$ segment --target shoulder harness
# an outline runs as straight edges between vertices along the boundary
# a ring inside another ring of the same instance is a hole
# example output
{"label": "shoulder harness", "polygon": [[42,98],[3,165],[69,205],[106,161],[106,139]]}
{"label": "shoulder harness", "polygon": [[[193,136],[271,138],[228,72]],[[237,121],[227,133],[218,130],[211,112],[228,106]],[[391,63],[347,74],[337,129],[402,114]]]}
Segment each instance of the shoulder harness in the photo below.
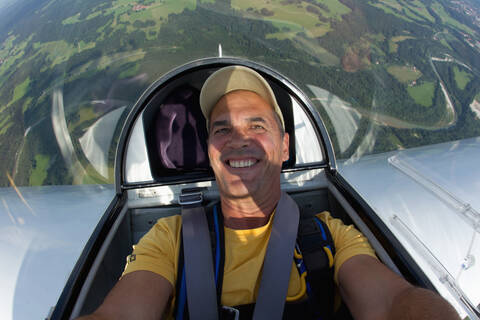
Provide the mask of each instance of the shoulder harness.
{"label": "shoulder harness", "polygon": [[[296,301],[286,303],[284,308],[283,319],[318,319],[327,320],[333,317],[334,296],[333,261],[335,249],[332,237],[326,224],[316,216],[305,217],[301,216],[294,255],[294,260],[301,279],[301,291],[298,296],[294,298]],[[231,307],[221,305],[221,297],[223,282],[225,248],[223,216],[219,210],[220,206],[216,205],[212,208],[206,208],[206,214],[210,235],[217,297],[220,319],[251,319],[255,304],[250,304]],[[176,301],[174,309],[175,319],[189,319],[185,280],[185,272],[182,241],[180,248],[176,288]]]}

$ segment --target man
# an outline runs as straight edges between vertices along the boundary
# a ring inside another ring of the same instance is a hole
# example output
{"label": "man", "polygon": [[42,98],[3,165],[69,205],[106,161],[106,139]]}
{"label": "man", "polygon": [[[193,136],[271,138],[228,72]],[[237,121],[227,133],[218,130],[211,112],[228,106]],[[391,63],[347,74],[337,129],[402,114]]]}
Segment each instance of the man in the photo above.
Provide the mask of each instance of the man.
{"label": "man", "polygon": [[[281,164],[289,158],[289,136],[284,130],[284,120],[270,86],[257,72],[244,67],[234,66],[220,69],[208,78],[201,91],[200,103],[206,119],[209,133],[208,152],[220,193],[220,209],[224,217],[225,237],[225,261],[222,296],[222,304],[232,306],[255,302],[263,260],[268,242],[276,207],[281,195],[280,184]],[[439,296],[430,291],[414,287],[380,263],[365,238],[355,229],[343,225],[340,220],[331,218],[328,213],[322,213],[321,217],[329,228],[336,247],[335,264],[335,279],[342,297],[356,319],[459,319],[455,310]],[[122,277],[95,313],[87,319],[158,319],[165,315],[172,316],[176,284],[180,245],[181,216],[162,218],[136,246]],[[293,263],[286,301],[294,299],[300,290],[300,279]]]}

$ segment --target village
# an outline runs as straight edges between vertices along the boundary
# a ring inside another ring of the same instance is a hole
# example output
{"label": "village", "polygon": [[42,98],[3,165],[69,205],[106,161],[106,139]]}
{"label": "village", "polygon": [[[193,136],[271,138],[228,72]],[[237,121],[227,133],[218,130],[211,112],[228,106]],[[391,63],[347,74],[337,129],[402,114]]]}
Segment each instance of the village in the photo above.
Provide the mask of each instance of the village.
{"label": "village", "polygon": [[134,4],[132,8],[132,10],[136,12],[147,9],[150,7],[148,6],[138,4]]}
{"label": "village", "polygon": [[480,13],[475,7],[471,6],[468,2],[460,1],[453,1],[451,2],[454,6],[453,5],[452,9],[460,13],[465,14],[470,17],[471,17],[473,21],[472,21],[476,26],[480,28]]}

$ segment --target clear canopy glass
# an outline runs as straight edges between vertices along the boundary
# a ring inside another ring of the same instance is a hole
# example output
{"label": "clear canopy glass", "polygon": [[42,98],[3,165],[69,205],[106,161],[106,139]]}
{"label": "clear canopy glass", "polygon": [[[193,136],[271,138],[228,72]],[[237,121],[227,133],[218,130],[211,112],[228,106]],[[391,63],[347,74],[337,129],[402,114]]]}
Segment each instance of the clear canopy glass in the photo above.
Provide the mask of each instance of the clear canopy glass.
{"label": "clear canopy glass", "polygon": [[220,55],[242,57],[271,66],[294,81],[314,102],[326,125],[338,159],[356,159],[365,155],[466,138],[480,135],[479,10],[476,2],[414,1],[357,1],[351,0],[319,1],[283,0],[247,1],[125,1],[53,1],[34,1],[0,2],[0,186],[102,183],[113,183],[113,161],[117,138],[125,116],[143,90],[165,72],[195,59]]}

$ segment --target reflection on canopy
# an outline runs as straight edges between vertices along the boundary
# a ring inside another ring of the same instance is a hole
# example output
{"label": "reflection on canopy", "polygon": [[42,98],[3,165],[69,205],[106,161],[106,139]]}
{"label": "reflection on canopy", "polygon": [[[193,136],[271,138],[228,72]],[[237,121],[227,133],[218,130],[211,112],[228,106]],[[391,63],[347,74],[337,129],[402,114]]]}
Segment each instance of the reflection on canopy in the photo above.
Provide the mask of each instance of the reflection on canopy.
{"label": "reflection on canopy", "polygon": [[119,119],[123,113],[126,107],[120,107],[108,113],[97,121],[91,126],[87,130],[83,136],[79,140],[82,149],[86,157],[93,166],[103,177],[107,179],[109,178],[108,165],[108,153],[113,139],[114,129]]}
{"label": "reflection on canopy", "polygon": [[67,127],[65,116],[63,98],[63,92],[58,89],[53,91],[52,110],[51,116],[53,128],[57,142],[64,160],[71,171],[71,173],[74,178],[73,183],[76,184],[80,184],[82,180],[81,180],[86,174],[85,170],[80,163],[75,153],[74,147]]}
{"label": "reflection on canopy", "polygon": [[356,135],[362,115],[352,107],[350,103],[344,101],[330,92],[321,88],[311,85],[307,85],[314,95],[313,101],[319,101],[322,105],[333,124],[335,132],[341,132],[341,134],[336,136],[338,141],[339,150],[342,154],[350,147]]}

